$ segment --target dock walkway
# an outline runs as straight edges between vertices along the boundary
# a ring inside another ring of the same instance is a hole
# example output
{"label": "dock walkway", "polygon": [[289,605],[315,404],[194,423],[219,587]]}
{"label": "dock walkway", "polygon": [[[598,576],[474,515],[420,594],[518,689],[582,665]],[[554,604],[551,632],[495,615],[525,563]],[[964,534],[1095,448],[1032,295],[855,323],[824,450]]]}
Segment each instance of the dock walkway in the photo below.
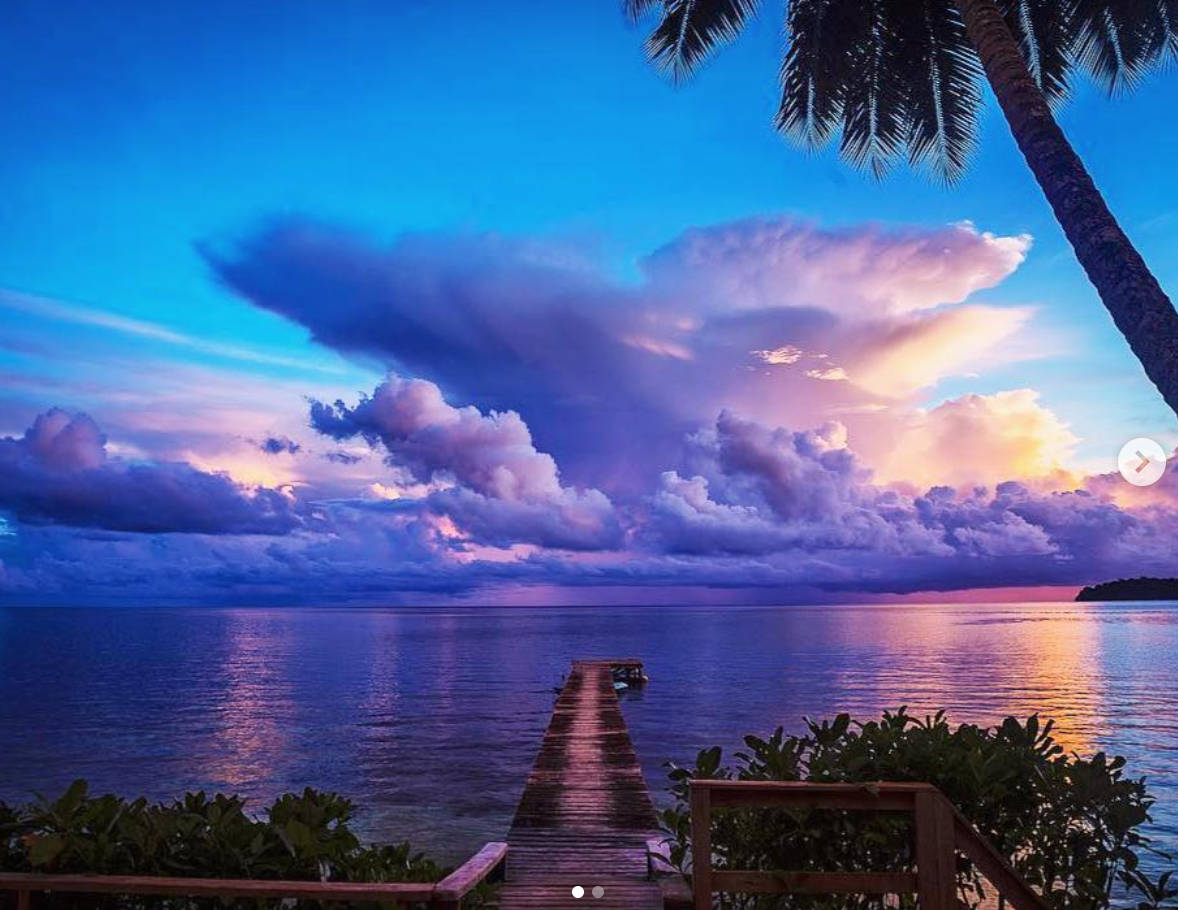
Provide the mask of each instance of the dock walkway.
{"label": "dock walkway", "polygon": [[[576,661],[554,705],[553,714],[509,832],[506,873],[499,899],[500,910],[625,907],[629,910],[662,910],[660,886],[648,878],[646,842],[658,834],[654,808],[624,721],[613,684],[614,664],[633,672],[634,661],[601,661]],[[584,889],[584,896],[577,900],[571,891],[578,884]],[[593,887],[604,888],[602,898],[594,899]]]}

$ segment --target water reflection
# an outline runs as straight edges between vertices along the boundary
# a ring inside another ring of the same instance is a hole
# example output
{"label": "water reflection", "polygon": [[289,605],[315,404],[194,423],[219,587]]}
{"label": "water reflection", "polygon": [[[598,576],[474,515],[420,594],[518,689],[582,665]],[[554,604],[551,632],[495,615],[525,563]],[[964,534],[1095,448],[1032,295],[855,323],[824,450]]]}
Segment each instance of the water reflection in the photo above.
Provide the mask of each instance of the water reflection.
{"label": "water reflection", "polygon": [[243,612],[226,614],[224,626],[224,651],[212,684],[222,683],[219,693],[210,700],[215,719],[207,745],[197,753],[202,763],[195,770],[198,777],[226,791],[253,794],[267,791],[267,782],[278,777],[280,756],[289,754],[292,748],[291,729],[295,710],[290,656],[293,625],[274,614]]}
{"label": "water reflection", "polygon": [[730,750],[749,732],[800,728],[802,715],[825,717],[844,710],[861,716],[904,705],[919,713],[945,707],[954,721],[995,722],[1008,714],[1053,716],[1065,747],[1086,753],[1100,748],[1128,753],[1136,771],[1153,775],[1162,833],[1177,846],[1174,769],[1178,761],[1178,607],[1174,606],[1031,605],[798,608],[689,608],[365,610],[0,610],[0,798],[23,798],[33,790],[60,790],[74,776],[87,776],[100,788],[165,797],[196,788],[237,790],[263,805],[278,792],[310,786],[337,790],[357,800],[365,833],[378,838],[407,837],[453,859],[504,833],[552,706],[552,690],[574,657],[641,655],[653,679],[643,692],[624,696],[624,711],[656,799],[664,792],[664,760],[687,760],[700,748],[717,742]]}

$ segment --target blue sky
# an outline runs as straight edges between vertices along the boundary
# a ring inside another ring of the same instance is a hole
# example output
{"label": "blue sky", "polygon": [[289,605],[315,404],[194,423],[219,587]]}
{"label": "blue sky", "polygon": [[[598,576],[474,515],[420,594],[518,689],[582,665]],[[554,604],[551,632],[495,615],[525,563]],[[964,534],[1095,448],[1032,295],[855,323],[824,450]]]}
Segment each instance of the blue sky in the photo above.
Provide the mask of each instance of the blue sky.
{"label": "blue sky", "polygon": [[[1044,380],[1045,396],[1073,422],[1092,418],[1092,395],[1079,407],[1070,392],[1096,368],[1109,377],[1096,403],[1102,425],[1117,439],[1132,425],[1165,434],[1167,415],[1118,341],[995,111],[988,112],[976,165],[961,185],[949,190],[902,171],[882,184],[851,172],[830,153],[812,156],[789,147],[768,127],[775,100],[778,23],[770,7],[742,41],[727,50],[690,85],[673,88],[641,59],[641,37],[609,2],[513,3],[509,14],[475,19],[465,3],[350,2],[342,4],[112,3],[99,14],[82,3],[20,4],[0,43],[8,67],[0,127],[11,140],[0,157],[0,277],[6,287],[72,300],[210,336],[297,348],[302,334],[242,306],[211,283],[192,243],[235,236],[264,218],[294,212],[362,228],[381,238],[406,230],[456,228],[590,237],[619,270],[686,226],[769,212],[792,212],[833,225],[868,220],[937,224],[968,219],[997,234],[1031,233],[1037,244],[1027,264],[1000,289],[1003,300],[1042,303],[1047,324],[1073,334],[1083,357]],[[1169,117],[1178,83],[1163,74],[1129,97],[1111,101],[1087,85],[1064,111],[1063,124],[1116,212],[1166,287],[1178,282],[1173,256],[1178,125]]]}
{"label": "blue sky", "polygon": [[[974,168],[950,190],[902,170],[880,184],[851,171],[830,152],[806,155],[771,131],[780,25],[772,3],[746,35],[686,86],[673,87],[641,58],[641,38],[612,2],[515,3],[484,16],[460,2],[114,3],[97,9],[87,2],[17,3],[0,38],[6,72],[0,92],[0,287],[38,300],[0,307],[7,343],[0,352],[7,389],[0,393],[0,433],[20,434],[49,406],[87,410],[117,446],[140,457],[177,458],[182,446],[153,451],[148,437],[120,425],[114,388],[141,395],[160,363],[179,376],[191,368],[290,387],[291,420],[305,408],[297,388],[304,375],[309,396],[372,389],[387,365],[357,352],[310,344],[308,328],[225,286],[196,247],[229,251],[263,226],[293,216],[345,229],[383,248],[405,232],[497,233],[575,248],[621,287],[641,282],[640,260],[691,228],[776,215],[854,232],[867,223],[933,231],[964,221],[1001,237],[1032,236],[1031,252],[994,287],[979,287],[970,301],[1035,310],[1018,339],[1021,356],[974,371],[948,371],[910,400],[916,407],[1028,386],[1076,437],[1069,466],[1085,471],[1105,470],[1123,440],[1141,434],[1178,444],[1178,427],[1119,338],[1073,257],[996,111],[987,110]],[[1177,288],[1178,126],[1173,117],[1178,76],[1163,72],[1130,97],[1111,99],[1082,84],[1060,120],[1123,224],[1166,288]],[[98,323],[95,312],[151,324],[151,331]],[[113,379],[111,363],[119,357],[143,368]],[[60,306],[83,308],[85,319],[63,319]],[[234,470],[206,453],[205,470]]]}

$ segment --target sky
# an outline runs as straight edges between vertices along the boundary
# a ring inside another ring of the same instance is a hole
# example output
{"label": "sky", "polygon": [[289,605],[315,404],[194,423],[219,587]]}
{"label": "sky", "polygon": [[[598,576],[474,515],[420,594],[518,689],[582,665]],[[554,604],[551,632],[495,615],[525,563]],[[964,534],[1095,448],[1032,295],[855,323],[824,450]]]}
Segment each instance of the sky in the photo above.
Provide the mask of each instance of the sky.
{"label": "sky", "polygon": [[[790,146],[772,130],[780,30],[773,4],[692,82],[676,87],[642,60],[642,35],[611,2],[513,3],[504,15],[476,19],[462,2],[106,3],[16,1],[0,45],[0,357],[0,603],[573,602],[794,602],[906,597],[1062,596],[1081,584],[1134,574],[1178,574],[1178,479],[1141,491],[1115,475],[1115,453],[1133,436],[1178,446],[1178,425],[1111,324],[991,104],[970,172],[953,188],[903,170],[877,182],[836,159]],[[1163,287],[1178,288],[1178,173],[1175,72],[1159,72],[1129,96],[1111,98],[1081,81],[1059,120]]]}

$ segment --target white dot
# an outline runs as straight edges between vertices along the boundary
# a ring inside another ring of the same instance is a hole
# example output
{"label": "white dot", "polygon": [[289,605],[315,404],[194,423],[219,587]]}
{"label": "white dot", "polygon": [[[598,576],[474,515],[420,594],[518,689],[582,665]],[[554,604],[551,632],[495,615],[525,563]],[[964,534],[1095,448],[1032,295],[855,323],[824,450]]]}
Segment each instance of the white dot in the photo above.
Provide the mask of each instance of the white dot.
{"label": "white dot", "polygon": [[592,893],[593,898],[598,899],[602,898],[605,893],[605,888],[599,885],[598,886],[594,886],[591,893]]}
{"label": "white dot", "polygon": [[572,897],[575,899],[579,899],[583,897],[585,893],[585,891],[583,887],[579,885],[575,885],[571,890]]}

